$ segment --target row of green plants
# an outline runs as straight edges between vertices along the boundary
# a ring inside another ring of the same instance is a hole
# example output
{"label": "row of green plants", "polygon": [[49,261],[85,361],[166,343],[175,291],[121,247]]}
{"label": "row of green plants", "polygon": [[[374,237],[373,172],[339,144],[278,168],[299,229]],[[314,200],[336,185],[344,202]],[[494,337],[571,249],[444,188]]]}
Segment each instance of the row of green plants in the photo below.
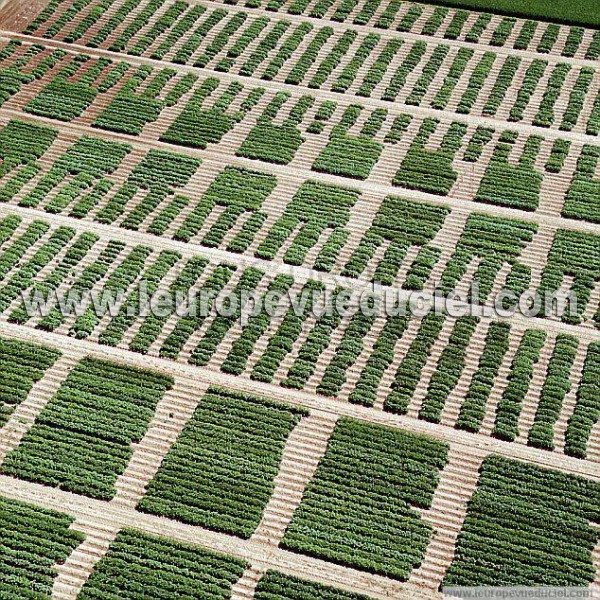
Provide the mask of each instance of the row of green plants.
{"label": "row of green plants", "polygon": [[485,340],[484,348],[479,358],[477,369],[472,378],[466,395],[461,407],[456,424],[457,428],[475,433],[479,432],[482,423],[485,416],[488,399],[509,346],[509,338],[511,327],[509,323],[497,321],[492,321],[489,326]]}
{"label": "row of green plants", "polygon": [[[208,364],[214,353],[229,331],[241,317],[243,307],[239,303],[228,315],[222,314],[215,316],[206,330],[202,338],[192,352],[189,361],[193,365],[204,366]],[[239,277],[235,286],[232,290],[232,294],[238,299],[242,294],[255,292],[257,287],[263,278],[265,273],[257,268],[251,267],[238,274]]]}
{"label": "row of green plants", "polygon": [[508,383],[502,395],[496,411],[493,435],[503,440],[514,441],[519,434],[519,420],[523,406],[529,387],[546,340],[546,332],[540,330],[528,329],[523,335],[516,353],[512,361],[508,377]]}
{"label": "row of green plants", "polygon": [[75,230],[69,227],[59,227],[51,233],[49,237],[40,245],[36,249],[32,256],[25,262],[21,261],[8,280],[0,286],[0,312],[7,310],[12,303],[21,296],[21,293],[31,286],[42,269],[48,265],[71,241],[75,234]]}
{"label": "row of green plants", "polygon": [[[159,336],[164,326],[168,319],[168,315],[163,315],[152,312],[145,317],[129,346],[130,350],[144,354],[148,352],[150,348]],[[178,294],[185,298],[190,289],[198,280],[204,271],[209,262],[205,259],[200,257],[192,257],[185,264],[169,288],[169,292],[174,298]]]}
{"label": "row of green plants", "polygon": [[[256,314],[249,317],[246,325],[241,334],[232,344],[231,349],[223,361],[220,369],[228,374],[241,375],[246,369],[249,359],[253,352],[256,342],[263,336],[270,324],[272,317],[263,307],[261,311]],[[289,291],[294,282],[293,278],[289,275],[279,274],[274,277],[267,287],[267,293],[278,294],[282,295]]]}
{"label": "row of green plants", "polygon": [[260,208],[275,188],[277,181],[275,176],[236,167],[226,167],[223,171],[214,179],[200,200],[187,215],[185,219],[174,235],[174,239],[188,242],[197,237],[205,222],[217,207],[222,210],[218,218],[200,240],[203,245],[216,248],[220,246],[228,232],[233,228],[240,218],[246,216],[243,229],[228,243],[227,250],[234,252],[244,252],[252,242],[256,234],[267,218],[267,214]]}
{"label": "row of green plants", "polygon": [[0,428],[4,425],[16,407],[26,399],[34,384],[40,380],[48,369],[53,365],[61,354],[57,351],[38,344],[32,344],[7,338],[0,338],[0,364],[2,368],[0,378]]}
{"label": "row of green plants", "polygon": [[535,169],[535,162],[540,150],[543,139],[539,136],[530,136],[525,143],[524,148],[516,164],[514,154],[514,146],[518,136],[510,132],[504,132],[499,139],[474,199],[476,201],[525,210],[532,211],[538,207],[543,175]]}
{"label": "row of green plants", "polygon": [[42,168],[37,162],[52,145],[57,136],[58,132],[51,128],[11,119],[7,125],[0,130],[0,182],[0,202],[7,202],[13,199],[25,185],[40,173]]}
{"label": "row of green plants", "polygon": [[582,377],[578,385],[575,409],[569,420],[565,438],[565,453],[580,458],[586,458],[588,453],[588,443],[594,430],[600,418],[600,345],[597,341],[588,346]]}
{"label": "row of green plants", "polygon": [[23,107],[24,111],[37,115],[66,122],[71,121],[81,115],[87,110],[100,94],[105,94],[119,82],[130,67],[127,63],[115,64],[108,58],[92,59],[84,54],[75,54],[70,60],[36,96]]}
{"label": "row of green plants", "polygon": [[444,580],[445,586],[589,586],[595,579],[593,552],[600,534],[590,523],[600,519],[597,499],[600,493],[599,482],[498,456],[492,455],[485,460],[480,470],[479,485],[469,502],[466,519],[457,540],[456,553]]}
{"label": "row of green plants", "polygon": [[[302,308],[302,314],[297,314],[290,306],[277,329],[269,340],[264,351],[254,366],[251,374],[251,378],[258,381],[271,382],[282,361],[292,350],[294,344],[300,335],[302,331],[305,320],[309,317],[313,304],[311,296],[307,296],[308,300]],[[324,285],[313,280],[309,280],[303,287],[300,293],[310,293],[324,290]]]}
{"label": "row of green plants", "polygon": [[[344,268],[343,274],[352,277],[359,277],[366,268],[381,245],[387,245],[386,250],[373,275],[373,280],[389,285],[393,284],[408,250],[412,246],[419,246],[421,250],[402,285],[410,289],[421,289],[436,261],[435,248],[429,245],[441,228],[450,210],[445,206],[422,204],[396,196],[386,196],[372,223]],[[423,254],[429,255],[433,260],[432,264],[420,264]]]}
{"label": "row of green plants", "polygon": [[[138,317],[141,298],[141,293],[139,287],[135,287],[126,297],[118,312],[110,321],[98,338],[99,343],[114,346],[118,345],[127,331],[134,323]],[[176,266],[182,257],[179,253],[169,250],[163,250],[144,271],[139,279],[144,282],[147,294],[151,297],[160,289],[161,280]]]}
{"label": "row of green plants", "polygon": [[456,386],[465,366],[467,351],[472,336],[479,321],[478,317],[464,316],[456,320],[448,342],[445,346],[436,365],[436,369],[429,383],[426,396],[423,400],[419,413],[419,418],[436,423],[440,423],[443,410],[448,396]]}
{"label": "row of green plants", "polygon": [[421,437],[404,431],[342,418],[338,422],[328,444],[327,450],[306,490],[281,543],[283,548],[334,562],[346,566],[406,581],[413,569],[419,566],[423,558],[433,529],[422,520],[417,509],[428,509],[439,480],[439,472],[446,464],[448,448],[444,443],[425,437]]}
{"label": "row of green plants", "polygon": [[[461,39],[471,43],[487,43],[495,47],[507,47],[514,36],[513,48],[546,54],[551,52],[570,57],[581,51],[587,60],[594,60],[599,52],[600,37],[596,34],[588,48],[582,48],[584,28],[576,26],[569,27],[563,45],[556,47],[561,28],[554,23],[544,24],[534,21],[522,21],[517,32],[511,36],[517,25],[517,20],[509,16],[493,24],[490,13],[480,13],[473,20],[471,11],[432,7],[431,13],[418,29],[414,26],[423,14],[424,7],[420,5],[406,5],[406,10],[402,9],[403,3],[399,0],[388,0],[382,4],[382,0],[366,0],[357,11],[357,0],[345,0],[327,17],[336,22],[346,22],[351,18],[354,25],[370,25],[382,29],[394,28],[399,31],[437,38],[441,37],[452,40]],[[163,6],[156,0],[145,6],[138,0],[127,0],[121,3],[107,25],[91,39],[85,35],[114,4],[116,0],[104,0],[88,11],[89,0],[79,0],[68,8],[61,9],[62,0],[54,0],[25,28],[25,33],[32,34],[46,26],[44,37],[55,37],[63,33],[74,19],[80,18],[76,28],[62,37],[64,41],[75,42],[84,36],[86,44],[95,47],[104,42],[108,36],[125,17],[132,13],[134,17],[126,28],[110,45],[110,49],[138,54],[153,46],[167,34],[170,48],[189,30],[196,32],[199,19],[206,11],[205,6],[200,10],[186,2],[177,1],[155,21],[153,26],[133,43],[132,39]],[[314,3],[303,0],[287,3],[277,0],[270,0],[264,3],[259,0],[252,0],[244,4],[249,9],[263,7],[270,11],[323,19],[332,4],[332,0],[324,0]],[[544,27],[537,46],[531,44],[537,29]],[[481,41],[484,33],[488,34],[487,42]],[[207,17],[221,9],[210,11]]]}
{"label": "row of green plants", "polygon": [[374,315],[358,312],[352,316],[348,325],[331,361],[328,365],[317,388],[317,393],[334,397],[338,395],[346,381],[348,369],[355,364],[364,347],[364,340],[376,320]]}
{"label": "row of green plants", "polygon": [[554,439],[554,427],[558,419],[566,396],[571,388],[570,376],[579,343],[579,339],[567,334],[559,334],[555,341],[553,351],[547,369],[544,384],[541,391],[534,422],[528,435],[528,445],[549,450],[553,450],[555,446]]}
{"label": "row of green plants", "polygon": [[458,177],[458,173],[453,168],[453,159],[460,148],[467,129],[465,124],[453,122],[444,135],[439,149],[434,151],[424,148],[440,124],[436,119],[426,118],[414,138],[401,164],[400,168],[392,180],[393,185],[438,195],[449,195]]}
{"label": "row of green plants", "polygon": [[230,598],[232,586],[238,581],[247,566],[244,561],[206,550],[190,544],[179,543],[169,539],[139,532],[132,529],[122,529],[109,547],[108,551],[100,560],[78,596],[85,600],[97,600],[113,597],[141,600],[145,598],[165,598],[182,597],[198,599],[223,600]]}
{"label": "row of green plants", "polygon": [[523,274],[525,282],[511,276],[517,271],[521,272],[524,267],[518,260],[519,256],[532,240],[537,228],[536,223],[478,213],[472,213],[468,218],[463,231],[455,247],[454,252],[443,273],[441,280],[441,290],[447,293],[455,289],[464,277],[470,264],[475,258],[479,258],[479,264],[473,278],[479,285],[479,300],[483,301],[488,298],[499,271],[504,263],[510,263],[511,269],[505,288],[518,294],[527,289],[530,275],[526,267]]}
{"label": "row of green plants", "polygon": [[336,259],[348,236],[345,226],[349,221],[352,208],[360,197],[360,193],[355,190],[324,184],[316,181],[308,181],[302,184],[281,215],[273,225],[255,253],[258,258],[272,260],[276,257],[281,248],[293,233],[294,237],[283,256],[284,263],[302,266],[308,253],[319,241],[323,233],[327,231],[328,236],[319,253],[313,266],[316,270],[329,271],[335,263]]}
{"label": "row of green plants", "polygon": [[[200,295],[194,299],[186,314],[179,319],[174,328],[165,339],[160,348],[159,354],[163,358],[177,359],[180,353],[192,335],[200,329],[214,305],[214,295],[208,298],[206,304],[206,313],[201,309],[202,299]],[[238,269],[235,265],[227,263],[219,263],[213,268],[198,290],[201,294],[203,290],[212,294],[220,294]]]}
{"label": "row of green plants", "polygon": [[333,126],[330,133],[329,142],[317,157],[312,167],[315,171],[363,180],[367,178],[378,161],[384,148],[384,144],[375,138],[383,126],[387,118],[387,110],[379,108],[372,111],[358,135],[349,135],[349,131],[356,123],[362,111],[362,107],[358,105],[350,105],[341,117],[340,123]]}
{"label": "row of green plants", "polygon": [[19,202],[19,206],[36,207],[42,205],[47,212],[58,213],[69,210],[71,216],[80,218],[86,215],[114,184],[108,176],[114,173],[131,149],[129,145],[87,136],[82,136],[54,161],[53,165],[39,178],[36,184]]}
{"label": "row of green plants", "polygon": [[[198,169],[201,163],[200,159],[156,149],[150,149],[144,157],[131,172],[127,180],[123,185],[110,199],[94,217],[100,223],[111,224],[125,214],[125,218],[120,222],[120,226],[129,229],[137,230],[144,220],[155,211],[158,206],[189,182]],[[141,201],[131,210],[130,203],[142,190],[146,192]]]}
{"label": "row of green plants", "polygon": [[[79,265],[92,249],[98,241],[98,236],[88,232],[84,232],[78,236],[76,240],[70,245],[60,260],[44,278],[35,282],[32,285],[30,280],[28,292],[34,297],[37,295],[47,299],[50,293],[54,291],[77,269]],[[12,310],[8,316],[8,320],[13,323],[24,324],[29,320],[32,315],[28,313],[24,302],[22,302]]]}
{"label": "row of green plants", "polygon": [[261,88],[254,88],[249,92],[244,92],[245,96],[238,110],[232,111],[230,107],[244,88],[239,82],[233,82],[225,89],[218,90],[220,86],[220,80],[211,77],[202,81],[200,85],[196,87],[191,98],[167,130],[161,136],[160,140],[179,145],[204,149],[210,144],[220,142],[223,136],[232,129],[259,100],[265,91]]}
{"label": "row of green plants", "polygon": [[[120,294],[124,294],[142,273],[146,262],[152,254],[152,249],[147,246],[139,245],[132,248],[127,254],[124,259],[108,276],[103,282],[101,293],[109,294],[116,299]],[[79,314],[68,330],[69,335],[80,339],[90,337],[102,319],[92,304]]]}
{"label": "row of green plants", "polygon": [[600,223],[600,179],[595,178],[597,166],[600,159],[600,146],[584,145],[577,161],[576,171],[572,180],[563,205],[562,216],[597,223]]}
{"label": "row of green plants", "polygon": [[257,120],[257,124],[253,127],[235,154],[245,158],[278,164],[288,164],[292,161],[301,145],[306,139],[302,135],[298,126],[302,123],[305,114],[310,108],[314,102],[314,98],[307,96],[301,97],[289,110],[288,116],[279,124],[274,124],[274,119],[282,112],[288,110],[289,92],[277,92]]}
{"label": "row of green plants", "polygon": [[12,242],[5,247],[0,255],[0,281],[4,280],[14,267],[18,265],[24,253],[47,233],[50,227],[47,223],[40,221],[35,221],[28,225],[26,229],[18,237],[13,239],[13,235],[19,222],[12,218],[10,222],[4,221],[3,226],[4,241],[10,240]]}
{"label": "row of green plants", "polygon": [[40,80],[64,58],[66,54],[63,50],[46,50],[43,45],[35,44],[26,47],[21,41],[10,40],[0,51],[0,106],[21,90],[23,86]]}
{"label": "row of green plants", "polygon": [[8,454],[1,468],[2,473],[100,499],[110,499],[114,496],[116,479],[125,469],[133,452],[132,443],[142,440],[159,400],[173,384],[173,377],[90,358],[84,358],[71,370],[55,395],[42,411],[17,448]]}
{"label": "row of green plants", "polygon": [[93,124],[94,127],[131,135],[139,135],[147,124],[156,121],[164,108],[176,105],[182,96],[188,92],[197,80],[196,75],[188,74],[178,77],[175,69],[163,69],[156,71],[147,65],[143,65],[122,85],[114,96],[110,104],[102,111]]}
{"label": "row of green plants", "polygon": [[[567,310],[561,319],[566,322],[576,324],[581,323],[592,293],[595,286],[600,279],[600,236],[591,233],[562,229],[558,229],[555,235],[542,276],[538,290],[546,306],[545,294],[555,294],[561,287],[566,276],[573,278],[569,291],[575,295],[577,301],[576,310]],[[592,318],[594,324],[598,327],[600,323],[600,308]]]}
{"label": "row of green plants", "polygon": [[[313,88],[323,87],[357,40],[357,33],[350,30],[340,35],[329,53],[319,59],[319,51],[334,33],[329,27],[314,31],[300,26],[283,39],[290,25],[288,21],[270,21],[265,17],[256,18],[244,29],[247,13],[235,13],[225,24],[203,53],[194,60],[194,66],[205,67],[224,52],[226,56],[214,65],[214,70],[229,72],[247,47],[260,38],[259,44],[246,61],[238,67],[240,75],[257,76],[272,49],[281,41],[281,49],[259,76],[272,80],[287,60],[295,59],[294,50],[306,35],[315,35],[286,77],[286,83],[301,84],[314,63],[317,67],[307,85]],[[117,84],[131,67],[126,63],[113,64],[109,59],[94,59],[78,54],[73,57],[44,89],[24,109],[30,112],[66,121],[79,117],[99,94],[104,94]],[[137,135],[145,124],[156,120],[163,108],[174,105],[194,84],[196,77],[190,73],[179,77],[177,83],[169,82],[177,74],[168,68],[157,71],[151,81],[152,67],[145,65],[138,69],[118,91],[111,103],[96,120],[95,126]],[[428,48],[424,41],[416,41],[405,48],[404,57],[380,97],[393,102],[405,85],[408,76],[414,69],[421,68],[421,73],[411,90],[406,91],[404,102],[409,105],[419,105],[449,53],[449,47],[443,44],[435,46],[426,64],[419,66]],[[554,124],[555,116],[554,106],[563,90],[570,65],[561,63],[553,69],[533,123],[548,128]],[[470,112],[497,58],[495,53],[487,52],[477,58],[465,90],[459,98],[456,110],[461,113]],[[370,96],[389,68],[392,60],[404,44],[399,38],[387,41],[355,92],[360,96]],[[379,36],[370,33],[364,40],[331,87],[334,91],[345,92],[359,74],[359,69],[369,55],[382,45]],[[447,105],[460,77],[473,58],[473,50],[462,47],[448,68],[448,75],[431,101],[433,108],[443,109]],[[483,109],[484,114],[494,115],[504,99],[521,59],[509,56],[505,59],[497,79]],[[510,115],[510,120],[519,121],[547,65],[546,61],[534,60],[527,70]],[[586,67],[581,69],[577,85],[570,95],[573,105],[564,116],[562,127],[568,130],[576,124],[581,112],[581,105],[589,91],[589,79],[594,70]],[[173,58],[175,62],[187,62],[205,36],[228,15],[221,9],[214,9],[203,21],[201,38],[193,49],[183,46]],[[8,77],[6,94],[11,95],[32,78],[17,61],[5,69]],[[588,119],[587,134],[597,135],[600,121],[600,100]],[[166,137],[186,139],[185,128],[181,123]],[[39,69],[40,77],[66,53],[60,51],[55,58],[48,57],[46,69]],[[181,7],[177,1],[163,16]],[[33,55],[44,49],[33,47],[29,52]],[[173,88],[166,94],[160,91],[166,86]],[[164,56],[168,48],[163,48],[158,57]],[[141,50],[131,49],[133,55]],[[11,51],[3,53],[10,57]]]}
{"label": "row of green plants", "polygon": [[[121,255],[125,248],[125,243],[114,240],[110,240],[102,249],[94,260],[88,265],[83,268],[79,274],[70,281],[65,290],[66,294],[72,294],[76,297],[89,291],[105,277],[113,264]],[[40,319],[36,328],[48,331],[53,331],[60,327],[66,320],[66,315],[61,311],[59,306],[52,306],[48,305],[47,314]]]}
{"label": "row of green plants", "polygon": [[207,528],[249,538],[259,524],[264,509],[273,491],[275,479],[287,437],[305,413],[300,410],[272,402],[262,398],[212,387],[200,400],[193,416],[162,462],[159,471],[147,487],[147,492],[140,502],[138,509]]}
{"label": "row of green plants", "polygon": [[395,413],[404,414],[408,411],[408,407],[420,380],[422,371],[430,357],[433,346],[441,331],[446,317],[430,312],[421,319],[418,331],[406,354],[400,363],[395,373],[390,392],[384,401],[384,410]]}
{"label": "row of green plants", "polygon": [[395,346],[407,328],[410,318],[406,316],[389,316],[379,336],[373,346],[372,351],[349,398],[349,402],[362,404],[368,406],[373,406],[377,398],[377,393],[382,377],[393,361]]}
{"label": "row of green plants", "polygon": [[83,540],[85,535],[71,529],[74,519],[68,515],[15,500],[0,498],[0,526],[3,533],[0,543],[0,594],[7,598],[46,598],[51,596],[55,578],[59,575],[54,565],[63,563]]}

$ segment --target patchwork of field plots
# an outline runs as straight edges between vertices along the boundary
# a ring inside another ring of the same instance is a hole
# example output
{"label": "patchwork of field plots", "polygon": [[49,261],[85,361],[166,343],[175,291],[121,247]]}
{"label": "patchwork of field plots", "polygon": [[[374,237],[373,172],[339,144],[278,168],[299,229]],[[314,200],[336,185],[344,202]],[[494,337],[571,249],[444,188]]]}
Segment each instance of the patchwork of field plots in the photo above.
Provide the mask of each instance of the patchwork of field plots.
{"label": "patchwork of field plots", "polygon": [[[10,0],[0,8],[0,524],[0,598],[170,598],[288,600],[440,599],[442,585],[600,585],[600,30],[396,0],[40,0],[28,4]],[[139,314],[140,281],[150,292],[293,292],[328,290],[336,297],[366,289],[375,281],[400,290],[400,300],[415,291],[467,292],[477,281],[481,300],[471,316],[356,313],[349,317],[286,305],[277,317],[263,310],[241,323],[241,309],[229,314]],[[21,294],[104,292],[124,295],[115,313],[99,316],[91,309],[69,317],[54,306],[44,315],[30,315]],[[500,317],[491,308],[502,292],[575,295],[575,314]]]}

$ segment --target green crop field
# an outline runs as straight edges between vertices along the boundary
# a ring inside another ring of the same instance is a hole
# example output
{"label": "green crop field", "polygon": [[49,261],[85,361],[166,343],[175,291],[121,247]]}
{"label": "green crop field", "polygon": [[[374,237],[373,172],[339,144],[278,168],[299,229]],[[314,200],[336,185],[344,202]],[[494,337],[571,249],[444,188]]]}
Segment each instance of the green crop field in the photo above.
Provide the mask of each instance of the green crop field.
{"label": "green crop field", "polygon": [[600,589],[600,6],[597,2],[446,0],[0,0],[0,599],[192,600],[443,600],[445,587],[525,586],[535,595],[548,586]]}
{"label": "green crop field", "polygon": [[513,0],[436,0],[432,3],[451,7],[482,11],[499,14],[532,19],[537,19],[596,28],[600,28],[600,11],[596,0],[578,0],[567,2],[557,2],[550,0],[528,0],[524,3]]}

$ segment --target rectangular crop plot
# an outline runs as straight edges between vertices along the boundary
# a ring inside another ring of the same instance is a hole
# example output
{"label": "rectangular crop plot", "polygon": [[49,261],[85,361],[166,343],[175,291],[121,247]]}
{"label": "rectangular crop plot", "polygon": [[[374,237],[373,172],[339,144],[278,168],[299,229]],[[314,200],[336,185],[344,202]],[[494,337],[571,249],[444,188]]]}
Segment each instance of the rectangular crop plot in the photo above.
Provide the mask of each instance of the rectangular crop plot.
{"label": "rectangular crop plot", "polygon": [[0,540],[0,598],[46,598],[51,596],[53,581],[57,574],[53,566],[59,563],[63,563],[84,538],[83,534],[70,530],[73,519],[67,515],[37,507],[17,501],[0,498],[0,530],[2,534]]}
{"label": "rectangular crop plot", "polygon": [[255,600],[370,600],[367,596],[357,594],[337,589],[332,587],[286,575],[275,571],[268,571],[258,583],[254,596]]}
{"label": "rectangular crop plot", "polygon": [[4,338],[0,338],[0,427],[4,425],[17,405],[26,399],[34,383],[40,380],[47,369],[51,367],[60,355],[58,351],[42,346]]}
{"label": "rectangular crop plot", "polygon": [[314,478],[308,487],[282,542],[283,547],[352,567],[407,581],[412,570],[422,562],[432,528],[421,520],[416,508],[429,508],[438,483],[439,472],[446,464],[448,447],[444,443],[405,432],[343,418],[338,423]]}
{"label": "rectangular crop plot", "polygon": [[156,405],[165,392],[174,384],[172,378],[160,374],[87,358],[75,367],[15,450],[8,455],[1,469],[3,473],[97,498],[108,499],[114,495],[116,478],[125,470],[132,453],[132,444],[141,440],[154,413]]}
{"label": "rectangular crop plot", "polygon": [[445,585],[476,586],[586,586],[596,579],[592,553],[600,537],[598,527],[592,527],[590,522],[600,523],[600,484],[583,478],[492,455],[484,462],[480,471],[479,486],[469,503],[467,516],[458,539],[456,555],[445,579]]}
{"label": "rectangular crop plot", "polygon": [[247,538],[251,536],[260,521],[262,513],[272,493],[286,439],[303,414],[300,410],[266,401],[264,399],[212,388],[202,399],[190,421],[164,460],[159,471],[148,487],[148,492],[139,505],[142,510]]}
{"label": "rectangular crop plot", "polygon": [[124,600],[150,598],[159,599],[182,598],[204,600],[224,600],[230,598],[231,587],[242,575],[246,566],[243,561],[204,550],[200,548],[129,530],[122,530],[111,545],[108,552],[98,564],[79,596],[83,600],[118,598]]}

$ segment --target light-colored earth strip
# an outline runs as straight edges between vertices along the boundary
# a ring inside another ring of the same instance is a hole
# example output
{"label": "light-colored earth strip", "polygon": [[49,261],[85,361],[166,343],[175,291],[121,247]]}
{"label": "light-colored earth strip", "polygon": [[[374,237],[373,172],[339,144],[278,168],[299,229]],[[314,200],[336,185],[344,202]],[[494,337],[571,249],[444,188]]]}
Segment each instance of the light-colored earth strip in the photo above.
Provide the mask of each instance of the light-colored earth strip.
{"label": "light-colored earth strip", "polygon": [[230,600],[249,600],[254,598],[256,587],[266,571],[265,569],[260,568],[250,565],[245,571],[240,579],[232,586]]}
{"label": "light-colored earth strip", "polygon": [[[104,346],[54,333],[44,333],[44,345],[72,351],[105,360],[113,361],[139,368],[149,369],[196,381],[205,381],[213,385],[218,385],[234,390],[267,397],[288,404],[335,415],[358,419],[370,423],[398,428],[444,440],[454,447],[461,449],[465,456],[484,457],[492,453],[537,464],[543,467],[558,469],[600,481],[600,473],[596,463],[499,440],[479,434],[475,434],[401,415],[397,415],[296,390],[284,389],[272,384],[268,384],[146,355],[141,355],[121,349]],[[0,321],[0,335],[32,342],[39,341],[39,331]]]}
{"label": "light-colored earth strip", "polygon": [[244,540],[161,517],[138,512],[130,508],[73,494],[68,492],[0,475],[0,488],[2,496],[68,514],[77,520],[100,529],[109,527],[135,529],[147,534],[163,536],[181,542],[199,545],[206,549],[242,559],[251,563],[258,569],[274,569],[290,575],[351,591],[366,594],[375,599],[421,600],[442,598],[439,593],[424,590],[409,583],[403,583],[298,554],[276,548],[251,540]]}
{"label": "light-colored earth strip", "polygon": [[319,413],[315,411],[308,416],[303,418],[288,437],[276,479],[273,493],[263,513],[261,521],[251,539],[275,546],[279,545],[292,518],[294,512],[300,504],[306,487],[314,475],[321,459],[325,453],[331,435],[335,427],[337,418],[329,413]]}
{"label": "light-colored earth strip", "polygon": [[109,523],[100,523],[94,519],[90,522],[85,518],[77,518],[70,528],[85,534],[86,538],[70,555],[65,562],[55,566],[58,574],[54,581],[52,592],[52,598],[56,600],[71,600],[76,598],[91,575],[96,565],[103,557],[116,537],[120,528]]}
{"label": "light-colored earth strip", "polygon": [[[403,104],[401,110],[403,114],[434,118],[500,129],[509,129],[526,134],[543,135],[547,140],[563,139],[581,143],[597,143],[597,137],[575,132],[565,132],[554,129],[548,129],[516,122],[509,124],[505,121],[489,117],[457,114],[448,111]],[[133,65],[149,65],[157,67],[168,68],[184,73],[194,73],[207,77],[217,77],[222,81],[230,82],[234,81],[263,88],[293,93],[298,93],[299,89],[309,89],[302,86],[297,86],[280,82],[264,80],[254,77],[214,71],[209,69],[176,64],[163,60],[126,55],[126,61]],[[121,62],[124,58],[124,54],[97,48],[92,49],[78,44],[71,44],[55,40],[35,37],[0,29],[0,40],[19,40],[23,42],[41,44],[49,48],[58,48],[70,53],[82,53],[94,57],[109,57]],[[332,100],[338,102],[346,96],[329,90],[310,88],[310,94],[321,100]],[[389,102],[373,98],[359,98],[355,99],[365,106],[390,110],[392,106]]]}
{"label": "light-colored earth strip", "polygon": [[466,460],[463,454],[451,449],[448,456],[448,461],[445,468],[441,471],[439,480],[430,509],[421,512],[423,520],[429,523],[434,529],[424,560],[420,567],[411,574],[410,582],[437,590],[442,582],[455,554],[456,542],[466,516],[468,502],[476,489],[479,478],[479,469],[482,463],[482,459],[472,459]]}
{"label": "light-colored earth strip", "polygon": [[208,382],[181,380],[176,379],[174,387],[166,392],[158,404],[153,418],[142,440],[134,445],[133,454],[126,469],[118,478],[115,484],[117,491],[111,502],[118,505],[128,506],[135,508],[145,493],[146,487],[156,474],[164,458],[192,416],[197,405],[208,388]]}

